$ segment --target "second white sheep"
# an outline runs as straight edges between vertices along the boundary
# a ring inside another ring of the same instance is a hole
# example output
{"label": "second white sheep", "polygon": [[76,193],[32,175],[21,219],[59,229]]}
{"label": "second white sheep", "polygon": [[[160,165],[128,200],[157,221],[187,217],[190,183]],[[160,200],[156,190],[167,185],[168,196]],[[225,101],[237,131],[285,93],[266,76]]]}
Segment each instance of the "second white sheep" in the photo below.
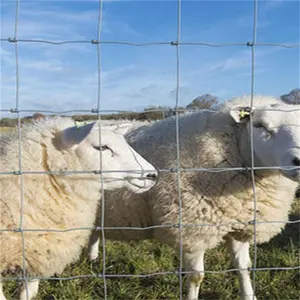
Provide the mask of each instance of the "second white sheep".
{"label": "second white sheep", "polygon": [[[300,177],[300,106],[295,105],[292,112],[290,105],[284,104],[272,97],[257,96],[253,99],[255,107],[252,113],[253,126],[251,129],[249,111],[250,97],[244,96],[229,102],[218,112],[200,112],[179,116],[180,150],[180,165],[182,169],[211,168],[235,168],[237,169],[219,172],[209,171],[182,171],[180,180],[182,211],[181,209],[182,239],[185,272],[189,272],[187,300],[198,299],[199,288],[204,276],[204,252],[225,240],[232,254],[234,266],[239,269],[239,275],[242,299],[253,300],[254,294],[248,270],[250,265],[249,246],[254,239],[254,220],[256,216],[256,243],[268,242],[272,237],[280,233],[288,219],[288,215]],[[107,202],[105,214],[106,227],[156,227],[148,230],[109,230],[105,233],[107,238],[122,240],[157,238],[161,243],[168,244],[179,250],[180,242],[179,222],[180,204],[178,196],[177,173],[161,173],[158,183],[154,188],[142,195],[135,195],[126,189],[107,193]],[[126,138],[134,149],[138,151],[158,169],[177,169],[176,133],[175,118],[169,118],[149,126],[144,126],[128,133]],[[251,153],[250,141],[251,131],[253,131],[254,151],[254,166],[262,169],[255,169],[255,185],[256,205],[254,205],[254,196],[251,172]],[[90,259],[95,259],[98,255],[98,242],[96,232],[91,239]]]}

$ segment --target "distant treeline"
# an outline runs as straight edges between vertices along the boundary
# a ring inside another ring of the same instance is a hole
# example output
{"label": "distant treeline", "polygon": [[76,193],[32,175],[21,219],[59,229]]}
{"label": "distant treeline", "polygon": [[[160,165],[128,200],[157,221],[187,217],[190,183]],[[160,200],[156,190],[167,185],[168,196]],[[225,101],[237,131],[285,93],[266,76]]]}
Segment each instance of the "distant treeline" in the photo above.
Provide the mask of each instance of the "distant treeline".
{"label": "distant treeline", "polygon": [[[131,120],[157,120],[165,118],[165,111],[154,111],[148,110],[150,111],[138,112],[125,112],[113,114],[109,114],[101,115],[101,119],[108,120],[126,119]],[[15,127],[18,123],[18,118],[2,118],[0,121],[0,127]],[[36,113],[31,116],[21,118],[21,122],[22,124],[46,117],[47,116],[55,116],[53,115],[45,115],[40,113]],[[78,115],[68,116],[77,121],[86,121],[93,120],[97,119],[97,115],[96,114],[92,115]]]}
{"label": "distant treeline", "polygon": [[[138,120],[142,121],[149,120],[159,120],[176,114],[176,111],[174,107],[166,106],[149,106],[151,107],[145,108],[143,112],[122,112],[113,114],[109,114],[101,115],[101,118],[105,120],[115,120],[119,119]],[[207,109],[217,109],[220,105],[218,98],[209,94],[204,94],[193,99],[192,102],[185,107],[178,107],[178,112],[182,113],[188,110]],[[18,119],[2,118],[0,121],[0,127],[15,127],[18,123]],[[96,113],[94,115],[77,115],[71,116],[74,120],[79,121],[86,121],[98,119]],[[46,116],[41,113],[37,113],[32,116],[22,118],[21,121],[23,123],[29,122],[36,119],[44,118]]]}
{"label": "distant treeline", "polygon": [[[101,119],[110,120],[124,119],[133,120],[157,120],[165,118],[170,116],[175,115],[175,109],[168,106],[159,106],[151,106],[147,108],[142,112],[122,112],[114,114],[109,114],[101,115]],[[209,94],[203,94],[203,95],[195,97],[187,106],[178,108],[179,114],[188,110],[207,109],[219,109],[223,105],[216,96]],[[287,103],[293,104],[300,103],[300,89],[297,88],[293,90],[288,94],[280,96],[281,99]],[[17,125],[19,119],[3,118],[0,121],[0,127],[13,127]],[[97,119],[97,114],[91,115],[77,115],[71,116],[74,120],[82,122],[83,121],[88,121]],[[29,122],[35,119],[43,118],[45,116],[43,114],[36,112],[33,116],[25,117],[21,119],[21,123]]]}

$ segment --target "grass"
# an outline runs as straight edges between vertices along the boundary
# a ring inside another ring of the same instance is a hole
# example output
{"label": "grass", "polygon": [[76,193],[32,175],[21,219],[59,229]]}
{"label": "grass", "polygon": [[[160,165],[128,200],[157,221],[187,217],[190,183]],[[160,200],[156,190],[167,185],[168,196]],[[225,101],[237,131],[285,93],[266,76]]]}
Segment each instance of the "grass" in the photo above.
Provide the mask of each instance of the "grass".
{"label": "grass", "polygon": [[[159,272],[178,270],[179,260],[174,250],[154,241],[149,241],[126,243],[111,241],[106,241],[106,274],[146,274]],[[179,299],[179,281],[177,275],[158,275],[142,278],[113,278],[107,279],[107,294],[109,300],[126,299]],[[300,232],[299,223],[287,224],[283,234],[277,236],[268,243],[258,246],[257,267],[294,267],[299,266]],[[40,285],[40,290],[37,300],[91,300],[104,298],[103,279],[82,278],[78,279],[60,281],[56,280],[42,281]],[[300,300],[300,275],[299,270],[277,271],[272,271],[257,271],[256,276],[256,295],[259,300]],[[238,280],[235,272],[223,274],[206,274],[200,293],[200,299],[227,299],[233,300],[238,299]],[[228,253],[222,245],[217,248],[206,252],[205,263],[206,270],[218,271],[232,268]],[[83,258],[81,261],[67,268],[60,277],[74,276],[86,274],[96,274],[102,272],[102,259],[91,264]],[[6,287],[6,294],[11,296],[7,299],[17,299],[16,282],[10,282]],[[295,220],[300,219],[300,199],[294,203],[290,219]],[[253,247],[250,253],[253,254]]]}

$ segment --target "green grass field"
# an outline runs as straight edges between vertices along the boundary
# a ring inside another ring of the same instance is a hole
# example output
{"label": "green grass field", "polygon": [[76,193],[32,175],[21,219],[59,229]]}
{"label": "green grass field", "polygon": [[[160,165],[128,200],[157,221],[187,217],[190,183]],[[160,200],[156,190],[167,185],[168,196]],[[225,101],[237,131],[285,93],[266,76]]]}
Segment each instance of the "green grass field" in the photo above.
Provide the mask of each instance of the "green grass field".
{"label": "green grass field", "polygon": [[[146,241],[135,243],[126,243],[106,241],[106,274],[145,274],[176,270],[179,265],[179,258],[171,248],[161,245],[154,241]],[[107,289],[108,299],[179,299],[179,280],[177,275],[160,275],[143,278],[115,278],[107,279]],[[258,246],[257,267],[295,267],[300,265],[300,232],[299,223],[287,225],[283,234],[279,235],[266,244]],[[256,276],[256,293],[259,300],[300,300],[300,275],[299,270],[290,270],[288,271],[257,271]],[[38,300],[62,299],[83,300],[104,299],[103,280],[99,279],[86,278],[62,281],[54,280],[41,282]],[[238,299],[238,280],[235,272],[223,274],[207,274],[201,288],[200,299]],[[228,254],[225,247],[221,246],[206,253],[205,262],[206,270],[218,271],[232,268]],[[85,259],[69,267],[60,277],[102,273],[102,259],[90,264]],[[17,299],[16,283],[10,282],[5,290],[9,299]],[[290,220],[296,220],[300,218],[300,199],[294,202]]]}

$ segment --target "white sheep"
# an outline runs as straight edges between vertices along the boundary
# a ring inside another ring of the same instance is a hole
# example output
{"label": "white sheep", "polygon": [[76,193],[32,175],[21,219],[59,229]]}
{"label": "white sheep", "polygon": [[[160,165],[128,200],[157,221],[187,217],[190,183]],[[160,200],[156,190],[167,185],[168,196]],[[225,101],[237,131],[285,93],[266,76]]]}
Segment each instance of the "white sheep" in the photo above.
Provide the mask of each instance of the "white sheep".
{"label": "white sheep", "polygon": [[[88,238],[96,218],[95,211],[101,197],[101,190],[112,190],[119,188],[126,187],[134,193],[140,193],[146,191],[154,185],[157,173],[153,166],[144,159],[128,145],[123,135],[131,126],[101,127],[101,146],[99,138],[99,123],[92,123],[78,128],[70,118],[61,118],[57,117],[26,125],[22,129],[21,148],[22,172],[64,172],[60,174],[23,174],[23,208],[21,208],[21,185],[20,176],[7,173],[19,170],[18,130],[1,137],[0,149],[1,157],[1,172],[8,172],[0,175],[0,188],[1,192],[0,203],[0,274],[22,275],[22,269],[26,272],[26,276],[34,276],[48,277],[63,271],[66,266],[78,258],[83,247],[88,243]],[[28,299],[34,297],[38,290],[39,280],[30,280],[28,284]],[[22,233],[14,231],[20,227],[20,215],[23,209],[22,229],[31,231],[24,231],[25,270],[23,269],[22,252]],[[100,170],[100,158],[102,162],[102,170],[111,172],[103,172],[103,182],[100,175],[92,171]],[[26,290],[23,286],[19,299],[26,299]],[[73,228],[86,228],[86,229],[58,232],[46,230],[67,230]],[[0,279],[0,299],[5,300]],[[79,171],[75,174],[69,171]]]}
{"label": "white sheep", "polygon": [[[256,212],[256,243],[264,243],[282,231],[285,224],[277,221],[286,222],[297,184],[300,180],[300,105],[291,107],[298,111],[289,111],[291,106],[283,103],[271,97],[261,96],[254,96],[254,109],[252,115],[253,124],[254,162],[256,167],[293,166],[289,169],[255,169],[256,208],[254,204],[251,169],[250,138],[250,116],[247,108],[250,104],[250,96],[243,96],[229,102],[218,112],[198,112],[179,116],[180,148],[180,158],[181,168],[250,168],[246,170],[231,170],[219,172],[195,171],[182,171],[180,180],[182,203],[182,242],[185,270],[188,274],[188,292],[187,299],[198,299],[199,288],[204,276],[204,252],[225,240],[232,255],[234,266],[240,269],[238,273],[240,282],[242,299],[253,299],[254,294],[247,268],[250,267],[249,244],[253,242],[254,225],[252,221]],[[105,227],[144,227],[162,225],[167,227],[142,230],[110,230],[106,232],[106,238],[121,240],[134,240],[154,238],[179,250],[180,236],[178,226],[169,226],[178,224],[180,207],[178,198],[177,177],[176,172],[161,173],[157,184],[154,188],[142,195],[135,195],[126,189],[106,193],[108,204],[105,208]],[[154,165],[158,169],[176,168],[176,143],[175,118],[170,118],[148,126],[143,126],[126,134],[126,138],[130,145]],[[97,258],[99,241],[95,231],[90,240],[90,259]]]}

